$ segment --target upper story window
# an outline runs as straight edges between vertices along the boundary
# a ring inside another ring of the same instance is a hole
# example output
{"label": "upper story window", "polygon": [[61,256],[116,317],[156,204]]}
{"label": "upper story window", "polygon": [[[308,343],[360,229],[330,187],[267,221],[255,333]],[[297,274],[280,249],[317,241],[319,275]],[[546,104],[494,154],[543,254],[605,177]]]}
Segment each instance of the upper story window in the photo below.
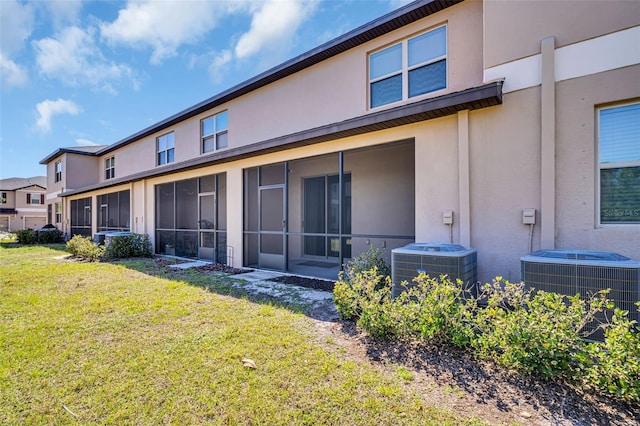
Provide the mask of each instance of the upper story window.
{"label": "upper story window", "polygon": [[55,164],[55,182],[60,182],[62,179],[62,161],[57,161]]}
{"label": "upper story window", "polygon": [[640,103],[633,103],[614,107],[602,108],[598,110],[599,126],[599,170],[600,224],[640,224]]}
{"label": "upper story window", "polygon": [[157,138],[157,165],[162,165],[174,162],[174,149],[175,145],[174,134],[173,132],[164,135]]}
{"label": "upper story window", "polygon": [[44,194],[34,193],[28,193],[26,194],[27,198],[27,204],[35,205],[39,205],[44,204]]}
{"label": "upper story window", "polygon": [[202,120],[201,125],[202,151],[204,153],[228,147],[228,113],[226,111]]}
{"label": "upper story window", "polygon": [[6,192],[2,192],[1,194],[0,192],[0,204],[6,204],[7,202],[7,194]]}
{"label": "upper story window", "polygon": [[373,108],[414,97],[442,89],[447,88],[447,43],[446,26],[442,26],[431,31],[403,41],[369,55],[369,87],[370,107]]}
{"label": "upper story window", "polygon": [[105,160],[105,179],[110,179],[115,178],[115,157],[110,157]]}

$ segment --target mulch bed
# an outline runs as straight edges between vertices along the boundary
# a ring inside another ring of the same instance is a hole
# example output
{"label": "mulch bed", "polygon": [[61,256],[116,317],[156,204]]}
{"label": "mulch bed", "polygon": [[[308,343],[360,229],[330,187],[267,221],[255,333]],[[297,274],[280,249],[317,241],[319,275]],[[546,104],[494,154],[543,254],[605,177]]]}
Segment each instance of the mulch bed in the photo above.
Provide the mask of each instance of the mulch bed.
{"label": "mulch bed", "polygon": [[246,273],[253,272],[253,269],[247,269],[235,268],[224,264],[218,263],[214,263],[196,267],[194,268],[201,271],[222,272],[231,275],[241,274]]}
{"label": "mulch bed", "polygon": [[287,284],[300,286],[317,290],[332,292],[334,288],[334,282],[327,280],[304,277],[292,275],[286,275],[275,278],[268,280],[270,281]]}

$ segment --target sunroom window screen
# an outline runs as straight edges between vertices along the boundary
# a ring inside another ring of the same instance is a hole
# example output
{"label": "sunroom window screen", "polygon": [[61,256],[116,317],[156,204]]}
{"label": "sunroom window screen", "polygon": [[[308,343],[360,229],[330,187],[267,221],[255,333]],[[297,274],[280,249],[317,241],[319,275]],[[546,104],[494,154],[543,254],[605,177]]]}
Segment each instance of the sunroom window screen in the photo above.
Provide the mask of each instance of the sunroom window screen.
{"label": "sunroom window screen", "polygon": [[619,107],[600,110],[599,132],[600,162],[600,217],[601,223],[640,223],[640,104],[632,104]]}

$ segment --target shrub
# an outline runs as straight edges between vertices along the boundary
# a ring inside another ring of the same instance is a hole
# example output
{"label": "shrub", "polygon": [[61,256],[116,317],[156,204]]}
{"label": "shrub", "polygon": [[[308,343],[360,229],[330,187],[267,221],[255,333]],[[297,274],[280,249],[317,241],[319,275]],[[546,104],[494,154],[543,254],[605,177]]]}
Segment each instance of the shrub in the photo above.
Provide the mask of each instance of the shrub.
{"label": "shrub", "polygon": [[21,244],[34,244],[37,242],[36,237],[36,232],[31,229],[26,229],[24,230],[20,230],[16,231],[16,238],[18,243]]}
{"label": "shrub", "polygon": [[399,328],[402,335],[414,335],[423,339],[437,344],[450,343],[463,347],[468,345],[473,337],[473,329],[470,325],[477,307],[475,300],[464,287],[461,280],[453,281],[443,275],[438,278],[421,273],[406,290],[395,299],[403,315]]}
{"label": "shrub", "polygon": [[150,241],[148,235],[134,234],[127,235],[115,236],[111,238],[110,243],[106,246],[105,257],[110,258],[146,257],[150,257],[152,253]]}
{"label": "shrub", "polygon": [[561,376],[568,379],[581,375],[587,361],[585,354],[586,344],[581,331],[585,325],[593,319],[596,313],[602,311],[606,303],[605,292],[600,293],[587,300],[580,299],[580,295],[567,297],[559,294],[539,291],[532,295],[531,290],[525,290],[523,283],[513,284],[498,277],[492,285],[485,285],[484,291],[488,301],[487,308],[478,311],[474,323],[478,327],[477,336],[472,342],[475,352],[481,356],[494,358],[502,365],[526,374],[530,374],[545,378]]}
{"label": "shrub", "polygon": [[50,229],[35,231],[37,242],[42,244],[59,243],[63,242],[63,233],[59,230],[55,228],[50,228]]}
{"label": "shrub", "polygon": [[[635,327],[636,323],[628,318],[628,312],[616,308],[611,323],[605,329],[604,343],[596,342],[590,344],[588,348],[593,363],[586,371],[586,381],[602,393],[612,395],[623,399],[640,403],[640,333]],[[640,310],[640,302],[636,302],[639,310]]]}
{"label": "shrub", "polygon": [[75,235],[67,242],[66,246],[67,250],[74,256],[78,258],[90,261],[96,261],[104,256],[104,246],[100,246],[92,241],[91,237],[84,237],[80,235]]}
{"label": "shrub", "polygon": [[[334,301],[339,314],[344,320],[354,320],[360,317],[362,310],[362,305],[363,298],[375,296],[370,291],[383,288],[390,285],[387,278],[390,274],[390,268],[382,258],[383,250],[370,247],[365,251],[355,257],[345,264],[344,272],[341,272],[334,287]],[[373,283],[373,288],[369,289],[371,283]]]}

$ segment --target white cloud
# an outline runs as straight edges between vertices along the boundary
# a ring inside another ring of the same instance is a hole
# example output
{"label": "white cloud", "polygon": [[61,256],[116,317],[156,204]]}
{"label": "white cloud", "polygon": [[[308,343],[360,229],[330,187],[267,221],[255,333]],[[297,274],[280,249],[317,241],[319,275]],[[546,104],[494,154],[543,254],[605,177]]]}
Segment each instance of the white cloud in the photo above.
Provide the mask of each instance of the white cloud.
{"label": "white cloud", "polygon": [[98,88],[103,87],[110,88],[109,92],[114,91],[112,86],[102,84],[108,81],[120,80],[127,77],[135,81],[133,86],[137,85],[132,71],[127,65],[119,64],[109,61],[103,56],[95,41],[95,30],[91,28],[85,30],[78,27],[68,27],[57,34],[56,38],[46,38],[32,42],[36,53],[36,62],[40,73],[50,78],[58,79],[69,85],[93,85]]}
{"label": "white cloud", "polygon": [[94,142],[87,139],[79,138],[75,140],[76,144],[80,146],[97,146],[98,144]]}
{"label": "white cloud", "polygon": [[26,68],[15,62],[14,55],[22,50],[25,42],[32,32],[34,23],[34,11],[30,4],[22,4],[14,0],[2,0],[2,4],[0,10],[0,79],[2,88],[24,85],[28,80],[28,73]]}
{"label": "white cloud", "polygon": [[253,15],[250,30],[241,36],[235,48],[235,55],[240,59],[251,56],[264,49],[273,50],[281,45],[286,44],[304,21],[313,11],[317,5],[317,1],[281,0],[268,0],[263,3],[261,8]]}
{"label": "white cloud", "polygon": [[55,28],[61,28],[66,25],[70,24],[74,25],[78,23],[80,19],[80,15],[82,8],[82,0],[48,0],[48,1],[40,3],[46,8],[52,19]]}
{"label": "white cloud", "polygon": [[208,69],[214,83],[219,83],[223,80],[224,72],[224,67],[233,60],[233,55],[231,50],[223,50],[215,55]]}
{"label": "white cloud", "polygon": [[19,65],[5,56],[4,54],[0,53],[0,78],[2,82],[2,87],[23,86],[28,80],[28,72],[26,68]]}
{"label": "white cloud", "polygon": [[36,127],[41,130],[47,132],[51,130],[51,121],[54,115],[64,114],[77,115],[81,110],[73,101],[61,99],[54,100],[46,100],[37,104],[36,109],[39,116],[36,123]]}
{"label": "white cloud", "polygon": [[114,44],[118,43],[129,45],[133,47],[151,47],[153,50],[150,62],[157,65],[165,59],[175,56],[181,44],[198,42],[204,34],[214,29],[219,19],[241,7],[246,2],[212,1],[172,1],[130,0],[125,9],[120,10],[117,19],[110,23],[102,23],[100,27],[102,37]]}

